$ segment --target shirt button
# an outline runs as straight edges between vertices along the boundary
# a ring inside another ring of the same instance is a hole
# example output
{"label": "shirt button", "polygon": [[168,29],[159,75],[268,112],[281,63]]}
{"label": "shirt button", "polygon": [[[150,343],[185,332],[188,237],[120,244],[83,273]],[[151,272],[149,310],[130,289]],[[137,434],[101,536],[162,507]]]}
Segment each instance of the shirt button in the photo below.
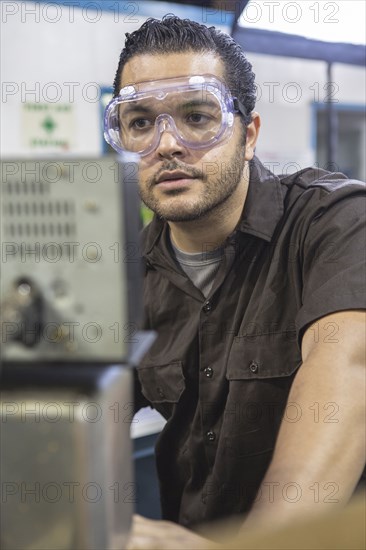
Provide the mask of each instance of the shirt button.
{"label": "shirt button", "polygon": [[164,398],[165,396],[165,394],[162,388],[161,387],[157,387],[156,389],[158,394],[161,398]]}
{"label": "shirt button", "polygon": [[257,362],[253,361],[252,361],[249,366],[249,367],[251,371],[251,372],[255,373],[257,372],[259,367]]}
{"label": "shirt button", "polygon": [[212,309],[212,303],[209,301],[208,301],[204,304],[203,309],[203,310],[205,313],[209,313]]}
{"label": "shirt button", "polygon": [[206,437],[208,441],[212,442],[216,439],[216,435],[213,431],[209,431],[206,433]]}
{"label": "shirt button", "polygon": [[203,372],[204,372],[205,376],[208,378],[212,378],[213,374],[213,369],[210,367],[206,367]]}

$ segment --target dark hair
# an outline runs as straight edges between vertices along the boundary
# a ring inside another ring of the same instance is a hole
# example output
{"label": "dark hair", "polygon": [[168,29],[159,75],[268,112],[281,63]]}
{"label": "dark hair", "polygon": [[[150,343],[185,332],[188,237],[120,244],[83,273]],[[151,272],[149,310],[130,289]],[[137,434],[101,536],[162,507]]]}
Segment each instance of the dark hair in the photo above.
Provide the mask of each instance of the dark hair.
{"label": "dark hair", "polygon": [[207,51],[217,55],[223,62],[225,69],[225,80],[232,94],[238,98],[245,108],[246,114],[243,122],[248,125],[251,121],[251,113],[254,109],[256,97],[255,78],[251,65],[245,56],[240,46],[228,35],[212,27],[207,27],[196,22],[168,14],[161,20],[150,18],[137,30],[132,33],[126,33],[126,39],[125,46],[121,53],[118,67],[114,82],[114,97],[119,96],[121,76],[124,66],[128,60],[137,55],[148,54],[180,53],[189,51],[201,53]]}

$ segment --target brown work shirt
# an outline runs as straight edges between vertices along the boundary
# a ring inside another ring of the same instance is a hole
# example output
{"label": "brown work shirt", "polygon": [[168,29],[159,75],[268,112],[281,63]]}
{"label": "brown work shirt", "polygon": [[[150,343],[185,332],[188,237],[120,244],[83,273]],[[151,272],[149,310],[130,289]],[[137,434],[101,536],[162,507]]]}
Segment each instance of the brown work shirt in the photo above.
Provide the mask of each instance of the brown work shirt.
{"label": "brown work shirt", "polygon": [[[157,339],[138,368],[137,407],[150,404],[168,420],[156,444],[157,467],[160,484],[163,517],[192,528],[199,523],[235,514],[243,514],[250,509],[271,459],[282,416],[293,422],[309,411],[302,411],[298,404],[286,404],[290,388],[297,370],[301,365],[301,338],[309,324],[334,311],[365,308],[364,275],[365,236],[364,231],[365,197],[363,183],[315,168],[310,168],[282,179],[269,172],[256,157],[251,163],[249,190],[242,216],[235,232],[227,238],[223,259],[207,300],[177,264],[171,249],[167,224],[155,217],[143,233],[143,253],[146,259],[145,296],[146,328],[157,331]],[[337,325],[331,323],[326,337],[330,344],[337,339]],[[318,337],[316,324],[313,338]]]}

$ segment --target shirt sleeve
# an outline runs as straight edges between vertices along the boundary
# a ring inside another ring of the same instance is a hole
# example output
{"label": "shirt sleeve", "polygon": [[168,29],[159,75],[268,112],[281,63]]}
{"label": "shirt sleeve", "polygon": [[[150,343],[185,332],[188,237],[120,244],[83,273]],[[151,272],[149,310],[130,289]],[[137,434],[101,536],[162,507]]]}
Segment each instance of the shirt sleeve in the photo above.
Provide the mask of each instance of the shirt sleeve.
{"label": "shirt sleeve", "polygon": [[361,183],[356,185],[348,185],[337,191],[326,193],[317,205],[316,214],[309,225],[302,247],[302,274],[303,280],[302,305],[296,317],[296,324],[300,342],[303,334],[307,326],[321,317],[337,311],[366,308],[365,291],[366,274],[365,269],[366,231],[365,226],[366,200],[365,189]]}

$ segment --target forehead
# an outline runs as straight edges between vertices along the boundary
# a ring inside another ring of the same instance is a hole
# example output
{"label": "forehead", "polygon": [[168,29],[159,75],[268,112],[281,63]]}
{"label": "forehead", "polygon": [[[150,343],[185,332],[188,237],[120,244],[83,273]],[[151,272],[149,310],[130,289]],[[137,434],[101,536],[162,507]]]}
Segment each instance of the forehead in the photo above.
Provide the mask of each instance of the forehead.
{"label": "forehead", "polygon": [[142,82],[149,80],[157,80],[176,77],[185,76],[197,75],[209,73],[218,77],[223,81],[224,75],[224,65],[220,58],[210,52],[196,53],[198,52],[187,52],[183,53],[174,53],[158,55],[145,54],[132,57],[126,64],[123,69],[120,86],[121,88],[127,84]]}

